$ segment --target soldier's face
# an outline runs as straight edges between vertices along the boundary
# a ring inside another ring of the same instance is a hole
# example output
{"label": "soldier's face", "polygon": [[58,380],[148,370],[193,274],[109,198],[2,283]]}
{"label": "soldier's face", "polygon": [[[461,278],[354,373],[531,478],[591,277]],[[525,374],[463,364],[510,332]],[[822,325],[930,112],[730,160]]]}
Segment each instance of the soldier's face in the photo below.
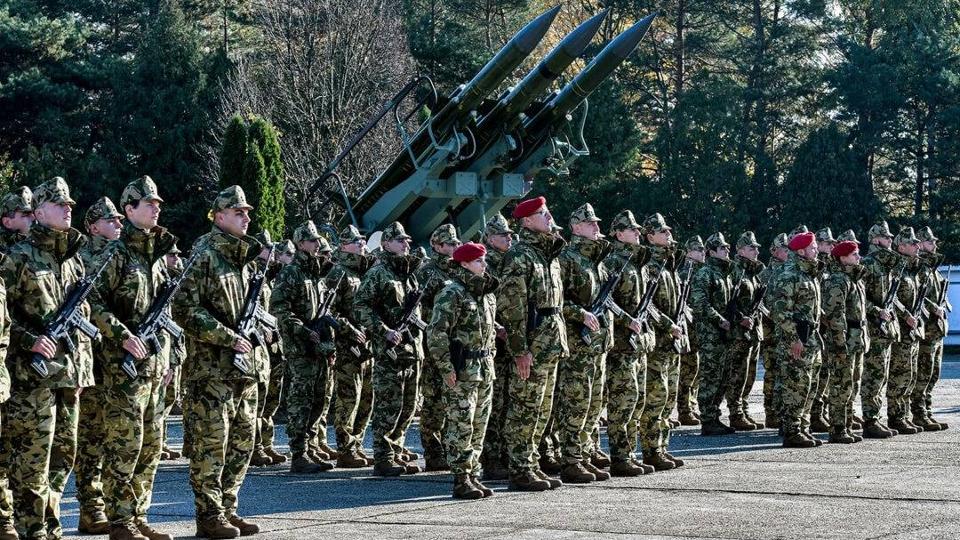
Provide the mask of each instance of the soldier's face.
{"label": "soldier's face", "polygon": [[134,226],[144,230],[149,230],[156,227],[161,209],[159,201],[143,199],[137,204],[136,208],[129,204],[125,206],[125,211],[128,218]]}
{"label": "soldier's face", "polygon": [[23,234],[27,234],[35,219],[33,212],[24,212],[17,210],[10,217],[4,216],[2,219],[2,223],[5,228]]}
{"label": "soldier's face", "polygon": [[315,257],[319,255],[320,251],[320,242],[317,238],[312,240],[303,240],[298,243],[298,248],[309,255]]}
{"label": "soldier's face", "polygon": [[841,264],[848,266],[858,266],[861,261],[861,257],[858,250],[848,255],[839,258]]}
{"label": "soldier's face", "polygon": [[738,249],[738,255],[744,258],[752,261],[756,261],[758,257],[759,253],[759,249],[754,246],[744,246]]}
{"label": "soldier's face", "polygon": [[816,259],[819,252],[818,246],[814,243],[810,243],[812,244],[797,253],[801,256],[806,259]]}
{"label": "soldier's face", "polygon": [[250,222],[249,210],[245,208],[236,208],[232,209],[226,209],[216,212],[215,217],[215,221],[219,228],[231,235],[238,237],[245,236]]}
{"label": "soldier's face", "polygon": [[892,243],[892,239],[888,237],[884,236],[879,236],[873,239],[873,243],[887,249],[891,248]]}
{"label": "soldier's face", "polygon": [[571,224],[571,230],[574,235],[591,240],[596,240],[600,238],[600,228],[598,222],[588,221]]}
{"label": "soldier's face", "polygon": [[647,234],[648,241],[653,245],[663,247],[669,246],[672,241],[672,231],[668,229]]}
{"label": "soldier's face", "polygon": [[898,244],[897,249],[900,254],[910,257],[914,257],[917,256],[919,249],[919,244],[911,243]]}
{"label": "soldier's face", "polygon": [[729,260],[729,247],[721,246],[714,250],[710,250],[710,256],[718,259],[725,260]]}
{"label": "soldier's face", "polygon": [[615,235],[620,242],[631,245],[639,245],[640,241],[640,230],[633,228],[629,228],[617,231],[616,231]]}
{"label": "soldier's face", "polygon": [[168,268],[177,268],[179,262],[179,255],[171,253],[165,256],[165,263]]}
{"label": "soldier's face", "polygon": [[120,217],[113,217],[111,218],[101,218],[90,225],[90,233],[93,235],[102,237],[111,240],[115,240],[119,238],[121,233],[122,227]]}
{"label": "soldier's face", "polygon": [[396,255],[407,255],[410,251],[410,240],[403,238],[396,239],[390,240],[382,243],[383,248],[390,253]]}
{"label": "soldier's face", "polygon": [[937,241],[925,241],[920,244],[920,250],[927,253],[937,253]]}
{"label": "soldier's face", "polygon": [[452,256],[453,252],[462,244],[459,242],[451,242],[437,243],[431,242],[432,248],[438,253],[448,257]]}
{"label": "soldier's face", "polygon": [[833,249],[835,244],[831,242],[818,242],[818,251],[829,255]]}
{"label": "soldier's face", "polygon": [[512,247],[512,236],[509,234],[495,234],[487,237],[487,244],[501,252],[506,252]]}
{"label": "soldier's face", "polygon": [[486,269],[487,264],[484,256],[481,257],[472,261],[464,263],[460,263],[463,267],[475,275],[483,275]]}
{"label": "soldier's face", "polygon": [[786,261],[789,255],[789,249],[781,247],[774,250],[772,254],[774,258],[775,258],[782,262]]}
{"label": "soldier's face", "polygon": [[38,222],[54,230],[62,231],[66,231],[70,229],[72,221],[72,205],[64,203],[56,203],[47,201],[43,203],[40,207],[37,208],[35,214]]}
{"label": "soldier's face", "polygon": [[705,261],[705,251],[698,249],[694,250],[688,251],[686,255],[689,259],[702,263]]}
{"label": "soldier's face", "polygon": [[283,264],[289,264],[291,263],[293,259],[293,255],[292,255],[285,253],[279,256],[279,261]]}
{"label": "soldier's face", "polygon": [[340,249],[345,252],[358,255],[365,253],[366,249],[366,241],[363,239],[359,239],[353,242],[345,243],[340,245]]}
{"label": "soldier's face", "polygon": [[523,218],[523,226],[535,232],[548,233],[552,232],[552,227],[553,219],[549,209],[544,205],[539,211],[530,216]]}

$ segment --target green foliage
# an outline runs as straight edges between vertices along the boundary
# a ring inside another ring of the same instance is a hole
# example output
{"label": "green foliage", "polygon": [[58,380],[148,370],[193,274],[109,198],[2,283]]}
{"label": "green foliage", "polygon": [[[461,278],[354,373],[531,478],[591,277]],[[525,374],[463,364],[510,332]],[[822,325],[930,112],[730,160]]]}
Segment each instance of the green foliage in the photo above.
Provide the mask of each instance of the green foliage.
{"label": "green foliage", "polygon": [[242,116],[237,113],[231,120],[227,126],[223,138],[222,147],[220,153],[219,171],[220,187],[224,188],[237,183],[242,176],[246,161],[247,141],[247,128],[246,123]]}
{"label": "green foliage", "polygon": [[252,231],[268,230],[273,238],[282,238],[285,233],[285,179],[278,133],[268,120],[252,115],[247,120],[237,113],[231,120],[225,130],[220,156],[220,189],[236,184],[242,187],[250,204],[255,207],[252,225]]}

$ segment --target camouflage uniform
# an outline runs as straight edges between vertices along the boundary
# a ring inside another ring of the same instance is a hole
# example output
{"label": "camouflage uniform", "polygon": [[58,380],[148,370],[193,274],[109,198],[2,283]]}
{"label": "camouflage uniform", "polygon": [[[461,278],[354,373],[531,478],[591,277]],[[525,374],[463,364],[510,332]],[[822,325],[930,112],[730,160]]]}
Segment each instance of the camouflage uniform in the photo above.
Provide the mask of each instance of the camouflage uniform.
{"label": "camouflage uniform", "polygon": [[[939,317],[934,313],[937,308],[946,310],[947,299],[944,294],[948,285],[945,278],[940,273],[938,268],[943,262],[943,256],[934,252],[921,252],[921,261],[925,275],[923,279],[928,284],[925,302],[926,315],[924,322],[924,336],[920,341],[918,360],[917,381],[911,396],[911,410],[914,423],[928,430],[946,429],[947,424],[934,420],[932,416],[932,391],[940,376],[943,353],[943,342],[948,330],[946,317]],[[924,227],[918,234],[920,241],[937,241],[929,227]],[[945,296],[941,305],[941,295]]]}
{"label": "camouflage uniform", "polygon": [[[432,358],[424,362],[421,373],[420,386],[422,401],[420,408],[420,430],[427,470],[442,470],[447,468],[442,438],[446,414],[446,408],[444,404],[443,373],[437,371],[438,359]],[[444,286],[449,277],[453,262],[449,257],[431,250],[433,255],[420,268],[416,274],[417,279],[424,287],[424,295],[420,305],[425,322],[431,320],[432,307],[436,296]],[[431,244],[460,244],[455,227],[449,223],[438,227],[430,237]]]}
{"label": "camouflage uniform", "polygon": [[857,361],[869,347],[870,341],[867,331],[866,294],[863,280],[864,268],[859,265],[847,267],[834,258],[828,277],[822,285],[824,318],[823,335],[825,345],[823,370],[829,372],[828,377],[830,384],[828,392],[829,416],[832,433],[838,431],[846,431],[852,421],[851,413],[854,394],[854,378]]}
{"label": "camouflage uniform", "polygon": [[[265,351],[258,351],[258,357],[264,361],[265,368],[258,371],[258,411],[254,451],[251,464],[262,465],[285,462],[285,458],[273,449],[275,426],[273,418],[279,406],[286,367],[282,337],[279,330],[271,336],[271,340]],[[265,279],[262,289],[262,306],[272,314],[272,291],[282,266],[275,258],[283,247],[278,243],[272,242],[269,231],[262,231],[255,236],[267,248],[274,247],[274,257],[269,262],[260,257],[255,261],[258,270],[262,269],[265,273]]]}
{"label": "camouflage uniform", "polygon": [[[33,194],[29,187],[25,186],[21,186],[3,196],[0,200],[0,216],[11,214],[17,211],[26,212],[33,212]],[[0,252],[7,253],[13,245],[28,238],[23,234],[18,231],[7,229],[0,224]]]}
{"label": "camouflage uniform", "polygon": [[[825,423],[827,410],[827,400],[831,383],[829,379],[831,369],[821,369],[818,376],[817,388],[812,407],[811,414],[813,424],[823,430],[827,427]],[[819,278],[821,285],[827,280],[834,265],[833,257],[821,250],[818,254],[819,265],[821,270]],[[816,232],[815,238],[818,244],[823,243],[834,245],[838,242],[833,236],[830,227],[824,227]]]}
{"label": "camouflage uniform", "polygon": [[[59,343],[56,356],[46,362],[50,375],[41,379],[29,366],[33,354],[30,350],[65,298],[65,291],[83,278],[84,268],[77,252],[86,240],[76,228],[65,232],[56,231],[38,223],[31,228],[28,239],[11,247],[2,268],[12,320],[11,334],[12,354],[7,362],[12,369],[13,391],[6,405],[8,439],[11,444],[10,480],[14,491],[18,529],[29,538],[59,537],[62,533],[59,520],[60,500],[75,458],[80,389],[94,385],[91,343],[84,333],[75,332],[76,353],[70,353]],[[47,202],[74,204],[65,181],[58,177],[34,189],[34,201],[37,207]],[[85,302],[83,312],[89,317],[89,307]]]}
{"label": "camouflage uniform", "polygon": [[[726,396],[731,421],[739,430],[750,425],[761,426],[749,414],[748,399],[756,378],[757,365],[763,332],[759,310],[755,309],[752,313],[748,312],[754,305],[762,291],[763,283],[760,276],[765,267],[760,261],[753,261],[737,255],[734,260],[734,268],[731,276],[735,290],[738,280],[741,284],[737,300],[737,316],[731,321],[733,341],[730,346],[730,376]],[[737,249],[746,246],[760,247],[753,232],[747,231],[741,235],[736,244]],[[751,330],[740,325],[740,318],[749,316],[753,324]]]}
{"label": "camouflage uniform", "polygon": [[[698,400],[702,421],[705,427],[720,424],[720,406],[728,383],[729,371],[728,367],[729,361],[728,347],[720,323],[726,320],[724,314],[733,292],[733,284],[730,276],[732,263],[728,260],[713,257],[708,255],[706,262],[694,275],[690,296],[690,303],[693,310],[694,326],[700,353],[700,384]],[[706,249],[715,250],[723,246],[730,247],[721,233],[715,233],[706,241]]]}
{"label": "camouflage uniform", "polygon": [[[331,288],[339,282],[334,307],[335,312],[345,320],[344,327],[337,333],[336,398],[334,423],[336,428],[337,448],[339,454],[362,454],[363,437],[371,416],[374,398],[372,383],[373,355],[368,344],[361,344],[356,341],[357,332],[362,330],[363,326],[354,316],[353,307],[354,298],[365,275],[375,261],[369,254],[360,255],[337,251],[334,257],[335,263],[327,277],[327,284]],[[342,245],[364,237],[351,224],[341,231],[339,238]]]}
{"label": "camouflage uniform", "polygon": [[[164,390],[164,396],[161,426],[163,431],[161,436],[162,448],[162,457],[166,453],[168,459],[178,458],[181,454],[170,449],[168,445],[167,430],[167,420],[171,414],[173,409],[181,400],[181,366],[186,357],[185,336],[178,340],[171,340],[170,353],[170,381]],[[183,273],[183,262],[179,259],[176,267],[167,266],[166,270],[172,280],[177,278]],[[180,254],[180,250],[175,246],[169,253]]]}
{"label": "camouflage uniform", "polygon": [[[520,240],[508,252],[503,263],[501,285],[497,299],[498,318],[507,329],[507,353],[515,359],[528,353],[533,356],[528,380],[520,379],[515,363],[510,369],[508,397],[509,403],[505,423],[505,438],[507,442],[511,474],[518,476],[539,471],[539,459],[538,442],[542,439],[552,409],[558,362],[569,357],[566,331],[562,315],[563,287],[558,257],[566,243],[557,235],[537,232],[524,228],[520,234]],[[539,325],[529,325],[531,319],[538,319]]]}
{"label": "camouflage uniform", "polygon": [[[777,343],[772,321],[769,316],[768,312],[761,317],[763,328],[763,339],[760,345],[761,356],[764,368],[763,393],[763,399],[766,427],[774,428],[779,427],[779,392],[774,392],[778,385],[778,370],[780,362],[779,354],[780,348]],[[769,287],[783,267],[784,262],[772,256],[769,263],[759,275],[760,282],[767,287],[763,304],[768,306]],[[770,249],[771,253],[780,248],[787,248],[787,234],[781,233],[775,237]]]}
{"label": "camouflage uniform", "polygon": [[[889,368],[889,374],[886,394],[888,420],[892,428],[900,430],[900,425],[905,424],[910,428],[911,405],[910,398],[916,382],[920,340],[924,334],[922,319],[917,317],[917,328],[911,330],[906,321],[917,301],[924,270],[918,258],[909,258],[897,294],[897,301],[894,311],[900,323],[901,339],[892,345]],[[911,227],[904,227],[894,239],[894,246],[920,243]]]}
{"label": "camouflage uniform", "polygon": [[[421,332],[414,326],[400,344],[393,348],[396,359],[389,357],[386,335],[399,324],[405,299],[420,286],[414,274],[420,261],[414,255],[396,255],[383,250],[378,261],[365,275],[354,297],[354,319],[360,323],[374,349],[373,392],[377,404],[372,415],[374,461],[391,466],[404,451],[405,435],[412,422],[417,398],[420,368],[424,355]],[[381,242],[408,237],[400,224],[395,222],[384,230]],[[413,312],[418,318],[421,313],[419,305]]]}
{"label": "camouflage uniform", "polygon": [[[697,403],[697,399],[699,384],[699,348],[696,335],[694,331],[692,311],[688,303],[684,313],[689,344],[689,349],[681,353],[677,390],[670,392],[675,396],[674,400],[676,409],[680,417],[694,416],[699,421],[699,411]],[[699,261],[686,257],[684,263],[679,272],[684,287],[689,287],[692,283],[693,277],[702,265]],[[699,235],[695,235],[684,245],[687,252],[697,249],[704,251],[703,241]]]}
{"label": "camouflage uniform", "polygon": [[[236,237],[214,226],[211,231],[199,239],[193,248],[203,250],[189,271],[174,302],[174,316],[186,331],[188,354],[182,371],[185,436],[189,436],[190,480],[195,497],[197,523],[221,517],[230,518],[237,515],[238,493],[245,476],[254,445],[257,409],[257,373],[245,373],[234,366],[235,344],[240,336],[235,329],[241,314],[256,259],[263,246],[251,236]],[[220,192],[214,203],[213,211],[236,208],[250,208],[241,188],[233,186]]]}

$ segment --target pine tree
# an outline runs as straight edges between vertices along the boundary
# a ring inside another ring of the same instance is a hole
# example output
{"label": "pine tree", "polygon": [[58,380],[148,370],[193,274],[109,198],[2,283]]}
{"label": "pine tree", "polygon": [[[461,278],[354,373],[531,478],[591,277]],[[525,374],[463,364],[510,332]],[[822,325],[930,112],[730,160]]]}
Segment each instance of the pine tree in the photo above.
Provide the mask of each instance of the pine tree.
{"label": "pine tree", "polygon": [[263,156],[254,141],[248,140],[245,160],[243,170],[238,184],[246,194],[248,203],[255,207],[254,213],[251,224],[251,232],[258,232],[264,229],[260,220],[263,210],[261,206],[260,187],[265,184],[267,177]]}
{"label": "pine tree", "polygon": [[237,183],[242,176],[246,162],[247,142],[247,127],[244,118],[238,113],[230,121],[224,133],[222,147],[220,155],[220,187],[224,188]]}

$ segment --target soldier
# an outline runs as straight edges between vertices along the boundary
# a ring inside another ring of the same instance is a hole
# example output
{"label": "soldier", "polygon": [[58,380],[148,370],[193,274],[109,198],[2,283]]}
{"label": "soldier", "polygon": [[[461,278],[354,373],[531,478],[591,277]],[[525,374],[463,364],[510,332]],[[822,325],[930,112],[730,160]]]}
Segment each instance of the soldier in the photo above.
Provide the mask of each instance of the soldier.
{"label": "soldier", "polygon": [[879,419],[883,400],[882,390],[886,387],[892,344],[900,339],[900,323],[893,313],[892,306],[885,303],[889,296],[889,291],[903,269],[903,259],[891,249],[893,237],[886,222],[881,221],[871,227],[868,233],[870,249],[862,263],[865,269],[864,279],[867,298],[870,344],[865,356],[861,388],[861,401],[864,422],[862,435],[866,438],[888,438],[898,434]]}
{"label": "soldier", "polygon": [[[6,290],[1,278],[0,281],[0,330],[0,407],[9,399],[11,392],[11,378],[6,363],[9,346],[11,322],[9,316],[6,300]],[[19,536],[14,524],[13,507],[14,502],[9,487],[6,468],[10,458],[8,449],[4,449],[2,472],[0,479],[0,540],[17,540]],[[3,431],[0,436],[4,436],[8,426],[2,426]],[[4,410],[4,423],[8,419]],[[0,255],[1,260],[4,255]]]}
{"label": "soldier", "polygon": [[[77,351],[71,352],[49,337],[38,333],[60,308],[66,292],[83,277],[84,269],[77,252],[86,240],[78,230],[71,228],[73,202],[64,178],[54,177],[33,191],[36,221],[29,230],[28,238],[10,247],[2,268],[12,320],[11,343],[17,344],[7,365],[12,367],[12,394],[6,405],[7,422],[5,427],[11,447],[10,479],[14,492],[18,525],[21,534],[29,538],[61,538],[60,502],[75,456],[79,405],[78,398],[82,388],[94,386],[91,343],[85,334],[77,331],[73,336]],[[41,378],[30,366],[34,354],[42,355],[50,375]],[[82,310],[85,317],[89,317],[89,306],[85,301]]]}
{"label": "soldier", "polygon": [[[161,425],[163,430],[161,438],[162,443],[161,460],[176,460],[183,456],[181,452],[169,447],[167,440],[167,421],[175,405],[179,404],[181,400],[181,366],[186,357],[186,348],[185,337],[175,339],[171,338],[170,355],[170,380],[164,391],[164,407],[162,415]],[[180,256],[182,252],[175,244],[165,256],[166,271],[172,279],[176,279],[183,273],[184,265]]]}
{"label": "soldier", "polygon": [[316,473],[334,468],[327,455],[311,456],[311,443],[317,435],[317,423],[329,404],[327,389],[336,356],[333,330],[329,325],[323,329],[309,327],[320,316],[319,309],[329,293],[324,278],[327,272],[321,253],[330,253],[331,249],[326,239],[319,232],[313,222],[308,220],[294,231],[293,239],[298,250],[293,263],[283,268],[277,280],[272,296],[272,303],[281,330],[289,377],[287,401],[288,420],[286,425],[292,456],[291,473]]}
{"label": "soldier", "polygon": [[729,375],[729,356],[724,334],[731,331],[731,323],[724,315],[733,293],[733,286],[730,275],[731,263],[729,256],[730,246],[720,232],[710,235],[705,244],[707,255],[706,263],[694,275],[690,297],[700,354],[700,368],[701,380],[698,395],[698,402],[701,413],[701,434],[708,436],[729,434],[735,431],[720,420],[720,404],[724,397]]}
{"label": "soldier", "polygon": [[[509,476],[507,447],[505,441],[504,427],[507,409],[508,385],[513,359],[508,355],[505,339],[505,332],[501,332],[496,342],[497,352],[494,363],[495,373],[491,411],[481,457],[484,480],[507,480]],[[484,232],[484,240],[486,247],[487,272],[496,277],[500,277],[504,257],[511,247],[514,233],[505,217],[497,212],[486,224]]]}
{"label": "soldier", "polygon": [[788,349],[779,356],[784,360],[779,370],[783,385],[781,419],[783,431],[783,446],[803,448],[812,447],[822,444],[809,433],[809,418],[806,413],[812,405],[813,395],[822,344],[819,328],[821,311],[821,298],[818,280],[819,271],[814,233],[796,234],[787,246],[794,254],[771,284],[769,309],[777,332],[777,344]]}
{"label": "soldier", "polygon": [[[436,371],[437,359],[430,359],[424,363],[420,383],[422,402],[420,409],[420,425],[421,439],[424,449],[425,471],[449,470],[442,442],[446,412],[443,400],[443,374]],[[435,297],[444,286],[449,272],[453,268],[451,258],[453,251],[461,245],[456,229],[452,224],[442,224],[434,231],[430,238],[432,257],[428,258],[417,272],[417,280],[424,286],[424,293],[421,305],[424,321],[431,321],[431,312]]]}
{"label": "soldier", "polygon": [[906,267],[897,294],[895,313],[901,324],[901,339],[892,345],[887,392],[887,408],[889,427],[901,434],[915,434],[924,430],[911,422],[911,393],[916,382],[919,345],[924,333],[922,321],[913,307],[922,305],[923,299],[917,296],[923,293],[920,280],[923,276],[923,269],[918,256],[920,240],[916,237],[912,227],[903,227],[894,239],[893,243],[897,253],[906,260]]}
{"label": "soldier", "polygon": [[[105,441],[104,414],[105,395],[103,369],[106,360],[101,339],[93,343],[95,385],[87,389],[80,395],[77,449],[75,464],[77,495],[80,506],[79,532],[86,534],[107,534],[110,526],[105,510],[102,477],[102,445]],[[110,242],[119,238],[122,230],[121,221],[123,217],[109,198],[101,197],[87,211],[83,220],[90,239],[80,250],[79,255],[86,269],[96,268],[96,261]]]}
{"label": "soldier", "polygon": [[212,538],[230,538],[258,533],[259,527],[237,515],[238,493],[246,473],[254,443],[257,409],[257,374],[244,372],[234,364],[235,354],[250,355],[254,346],[235,330],[255,268],[253,262],[261,251],[262,245],[247,233],[251,209],[240,186],[231,186],[218,193],[209,215],[213,222],[212,230],[193,248],[202,250],[189,272],[174,303],[174,315],[186,330],[188,355],[183,369],[185,432],[189,436],[190,478],[195,497],[197,535]]}
{"label": "soldier", "polygon": [[656,346],[647,356],[645,383],[645,400],[639,425],[643,463],[652,466],[658,471],[668,470],[685,465],[684,461],[671,455],[668,451],[671,426],[669,422],[671,377],[679,372],[679,355],[674,343],[682,337],[682,329],[679,323],[678,311],[680,299],[680,279],[677,273],[672,232],[661,214],[655,213],[647,218],[644,223],[645,240],[650,250],[651,258],[642,271],[646,281],[658,283],[651,310],[651,316],[656,335]]}
{"label": "soldier", "polygon": [[755,381],[760,344],[763,338],[763,329],[761,324],[759,306],[763,293],[763,283],[760,276],[765,267],[758,259],[760,245],[752,231],[746,231],[741,235],[736,244],[737,253],[732,274],[735,291],[739,290],[736,301],[736,323],[730,333],[733,339],[730,349],[730,377],[726,395],[728,408],[730,413],[730,426],[738,431],[751,431],[761,428],[762,424],[753,419],[749,414],[748,399]]}
{"label": "soldier", "polygon": [[296,248],[291,240],[285,240],[280,243],[278,255],[278,260],[282,266],[288,265],[292,263],[296,253]]}
{"label": "soldier", "polygon": [[856,359],[864,354],[869,345],[869,337],[866,332],[867,327],[865,290],[862,278],[863,268],[860,264],[858,244],[853,241],[841,241],[831,246],[832,261],[828,276],[822,285],[824,317],[824,331],[825,357],[823,369],[829,372],[827,378],[830,382],[828,394],[830,429],[829,442],[847,444],[862,441],[862,437],[851,432],[852,420],[848,415],[852,408]]}
{"label": "soldier", "polygon": [[[374,476],[395,476],[419,473],[421,469],[414,462],[419,457],[404,446],[406,432],[412,422],[417,398],[420,367],[424,357],[421,332],[414,324],[404,332],[399,331],[408,297],[416,292],[421,285],[414,275],[421,261],[409,253],[411,238],[400,223],[394,222],[384,229],[381,238],[382,251],[379,262],[368,271],[354,297],[354,316],[367,333],[374,350],[373,391],[377,405],[373,411],[372,420],[374,455]],[[419,304],[412,308],[411,317],[420,319],[421,310]]]}
{"label": "soldier", "polygon": [[[828,388],[830,384],[828,377],[830,373],[830,369],[820,369],[817,385],[817,391],[815,395],[811,412],[811,431],[816,432],[829,432],[831,427],[826,418],[827,408]],[[834,265],[831,255],[832,250],[837,242],[828,226],[816,231],[815,236],[818,247],[818,259],[821,268],[820,279],[821,284],[828,280],[831,269]]]}
{"label": "soldier", "polygon": [[[864,358],[866,351],[862,354],[853,356],[853,386],[851,402],[846,414],[850,430],[855,431],[863,429],[863,418],[855,414],[854,403],[857,399],[860,393],[861,383],[864,366]],[[836,237],[838,242],[847,241],[851,241],[857,243],[858,247],[861,245],[852,229],[848,229]],[[862,263],[864,257],[861,252],[861,281],[865,279],[866,271]],[[864,332],[869,335],[868,327],[864,327]]]}
{"label": "soldier", "polygon": [[562,481],[573,483],[589,483],[595,480],[608,480],[609,474],[591,464],[591,454],[594,446],[592,436],[594,425],[599,420],[602,381],[606,354],[613,345],[613,317],[607,310],[599,317],[592,312],[592,304],[610,273],[601,263],[610,250],[610,243],[602,238],[597,217],[592,206],[587,202],[570,215],[571,240],[559,257],[563,286],[563,311],[568,339],[570,354],[558,367],[556,389],[557,403],[553,410],[553,423],[560,442],[559,447],[563,465],[560,475]]}
{"label": "soldier", "polygon": [[427,358],[437,363],[436,368],[443,376],[447,418],[444,438],[447,448],[447,461],[454,476],[453,498],[474,499],[491,496],[493,492],[479,481],[479,459],[492,401],[494,373],[494,349],[497,330],[495,293],[499,285],[498,279],[486,273],[485,248],[482,244],[466,243],[453,250],[452,259],[457,266],[448,269],[447,275],[449,280],[436,298],[427,335],[430,352]]}
{"label": "soldier", "polygon": [[634,453],[637,445],[638,425],[634,418],[643,406],[640,386],[644,384],[638,377],[641,362],[645,363],[644,354],[653,348],[654,332],[652,328],[636,319],[643,298],[649,285],[645,280],[641,270],[649,258],[649,249],[640,244],[640,227],[631,211],[623,210],[614,217],[611,223],[612,251],[603,264],[608,268],[621,269],[621,279],[612,295],[614,302],[629,315],[615,318],[614,335],[614,348],[608,353],[606,364],[606,385],[607,429],[611,460],[610,475],[621,477],[631,477],[654,472],[654,467],[637,462]]}
{"label": "soldier", "polygon": [[[690,426],[700,425],[700,415],[697,404],[697,398],[699,383],[699,356],[696,336],[693,330],[693,324],[692,311],[688,305],[684,311],[684,316],[687,317],[686,326],[689,344],[689,349],[681,353],[679,374],[676,392],[670,392],[676,396],[674,400],[678,415],[678,420],[681,425]],[[694,235],[685,243],[685,261],[679,272],[683,282],[683,286],[688,287],[692,284],[693,276],[705,261],[705,248],[702,238],[698,235]]]}
{"label": "soldier", "polygon": [[944,257],[936,251],[938,239],[929,227],[924,227],[919,231],[920,247],[920,258],[924,274],[923,280],[927,285],[927,294],[924,300],[924,335],[920,342],[918,358],[917,381],[911,395],[911,408],[913,423],[927,431],[936,431],[948,429],[948,424],[935,420],[932,416],[932,391],[939,379],[943,354],[943,341],[947,331],[946,313],[948,302],[946,295],[947,282],[938,269],[943,262]]}
{"label": "soldier", "polygon": [[[170,535],[159,533],[146,523],[153,483],[162,447],[163,396],[169,370],[169,344],[165,338],[162,350],[152,350],[134,333],[167,278],[164,258],[177,239],[157,223],[163,199],[158,194],[157,186],[149,176],[144,176],[125,186],[120,200],[126,219],[119,241],[111,245],[114,255],[100,277],[93,298],[93,319],[101,331],[103,386],[101,390],[104,426],[103,441],[103,486],[106,515],[110,522],[110,539],[171,539]],[[138,375],[133,380],[121,367],[127,354],[133,357]]]}
{"label": "soldier", "polygon": [[507,330],[507,351],[515,361],[510,376],[505,435],[509,452],[511,488],[524,491],[540,491],[559,488],[563,483],[548,476],[540,470],[537,444],[542,439],[553,405],[553,396],[558,363],[569,356],[566,331],[562,315],[563,287],[558,257],[566,242],[554,231],[556,226],[543,197],[521,201],[511,215],[521,223],[520,241],[511,248],[504,261],[497,303],[498,316]]}
{"label": "soldier", "polygon": [[362,324],[356,319],[353,310],[354,298],[363,278],[376,260],[366,252],[366,238],[352,225],[348,225],[339,233],[339,245],[334,255],[335,265],[325,279],[332,293],[336,294],[334,310],[342,320],[341,328],[337,333],[337,362],[335,366],[336,387],[335,424],[338,456],[337,467],[356,468],[374,464],[373,460],[363,452],[363,438],[372,413],[373,399],[372,375],[373,359]]}
{"label": "soldier", "polygon": [[[778,347],[772,321],[767,313],[762,315],[763,330],[763,338],[760,349],[764,368],[763,393],[764,415],[765,413],[764,427],[775,429],[780,428],[779,409],[779,390],[778,369],[781,361],[778,355]],[[786,233],[780,233],[774,239],[770,247],[771,258],[769,264],[760,274],[759,278],[766,290],[765,294],[764,303],[768,303],[767,297],[770,293],[769,287],[789,257],[788,240]]]}
{"label": "soldier", "polygon": [[33,194],[28,186],[20,186],[4,196],[0,201],[0,237],[0,252],[6,253],[15,244],[27,238],[29,230],[35,219],[33,209]]}

